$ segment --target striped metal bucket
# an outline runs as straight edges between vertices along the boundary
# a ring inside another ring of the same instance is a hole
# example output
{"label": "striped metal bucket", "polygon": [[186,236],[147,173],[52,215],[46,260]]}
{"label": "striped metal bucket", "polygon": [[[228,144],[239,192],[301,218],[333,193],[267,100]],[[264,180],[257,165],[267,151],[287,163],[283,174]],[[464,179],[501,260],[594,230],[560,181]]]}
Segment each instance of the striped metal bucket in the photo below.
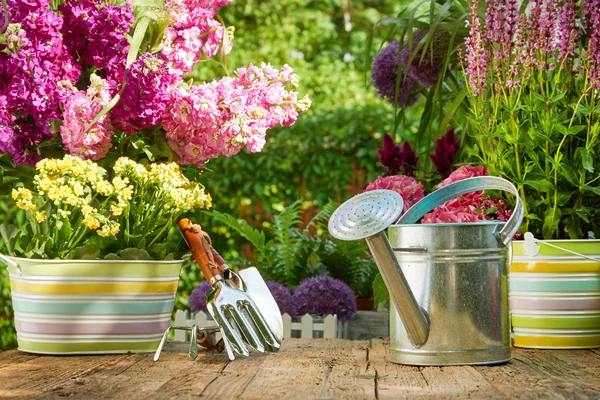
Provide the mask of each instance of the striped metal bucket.
{"label": "striped metal bucket", "polygon": [[539,246],[529,254],[525,240],[513,242],[513,259],[509,276],[509,294],[514,345],[518,347],[562,349],[592,348],[600,346],[600,240],[553,240],[539,242]]}
{"label": "striped metal bucket", "polygon": [[154,352],[158,347],[162,334],[169,326],[178,286],[179,276],[183,261],[81,260],[36,260],[2,256],[8,267],[19,349],[26,352],[45,354],[78,354],[142,352]]}

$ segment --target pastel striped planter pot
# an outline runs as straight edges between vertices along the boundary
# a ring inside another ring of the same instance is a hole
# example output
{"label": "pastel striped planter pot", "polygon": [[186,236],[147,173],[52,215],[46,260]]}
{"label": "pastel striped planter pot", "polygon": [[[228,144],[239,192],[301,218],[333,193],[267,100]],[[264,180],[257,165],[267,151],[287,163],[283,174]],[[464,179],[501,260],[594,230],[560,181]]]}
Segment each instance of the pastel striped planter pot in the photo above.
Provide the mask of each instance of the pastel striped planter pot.
{"label": "pastel striped planter pot", "polygon": [[567,250],[563,250],[539,243],[539,251],[534,255],[527,251],[524,240],[513,242],[513,257],[509,277],[509,296],[513,343],[517,347],[557,349],[568,349],[600,347],[600,262],[576,255],[570,252],[577,253],[600,260],[600,240],[557,240],[547,242]]}
{"label": "pastel striped planter pot", "polygon": [[157,348],[163,333],[169,326],[183,261],[59,260],[37,260],[7,257],[8,266],[19,349],[26,352],[46,354],[99,354],[137,352],[154,352]]}

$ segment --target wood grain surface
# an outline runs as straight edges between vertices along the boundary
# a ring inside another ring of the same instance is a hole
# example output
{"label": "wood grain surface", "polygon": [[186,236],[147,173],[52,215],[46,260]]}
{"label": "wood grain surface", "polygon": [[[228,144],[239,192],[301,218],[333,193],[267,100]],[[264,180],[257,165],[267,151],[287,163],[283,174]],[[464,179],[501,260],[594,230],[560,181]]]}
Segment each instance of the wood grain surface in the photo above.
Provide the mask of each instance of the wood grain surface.
{"label": "wood grain surface", "polygon": [[351,341],[336,339],[286,339],[278,354],[256,354],[230,362],[224,354],[201,350],[196,362],[187,358],[188,345],[181,343],[168,344],[157,363],[152,360],[152,354],[136,354],[85,356],[39,356],[13,351],[0,353],[0,398],[57,399],[61,398],[88,399],[184,399],[201,397],[219,399],[462,399],[600,399],[600,350],[535,350],[513,349],[513,361],[500,366],[416,367],[397,365],[389,362],[389,342],[385,340]]}

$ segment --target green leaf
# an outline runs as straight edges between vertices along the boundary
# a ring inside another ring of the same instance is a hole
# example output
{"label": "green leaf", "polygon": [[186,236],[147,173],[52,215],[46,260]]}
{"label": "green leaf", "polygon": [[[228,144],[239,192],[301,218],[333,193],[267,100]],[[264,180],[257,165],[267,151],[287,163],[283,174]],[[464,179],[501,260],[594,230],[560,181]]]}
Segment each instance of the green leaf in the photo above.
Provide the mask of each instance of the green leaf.
{"label": "green leaf", "polygon": [[152,258],[146,250],[134,248],[128,248],[122,250],[118,253],[121,258],[125,260],[152,260]]}
{"label": "green leaf", "polygon": [[594,153],[593,149],[582,148],[581,153],[583,168],[592,173],[594,172]]}
{"label": "green leaf", "polygon": [[555,238],[555,234],[558,229],[559,224],[561,216],[561,212],[560,208],[549,208],[546,212],[542,229],[542,232],[544,239],[551,239]]}
{"label": "green leaf", "polygon": [[577,125],[569,128],[568,129],[566,133],[568,135],[574,135],[582,131],[588,127],[585,125]]}
{"label": "green leaf", "polygon": [[600,186],[593,186],[587,185],[583,187],[584,191],[588,191],[593,193],[597,195],[600,195]]}
{"label": "green leaf", "polygon": [[19,230],[17,226],[4,224],[0,224],[0,235],[3,241],[9,255],[15,256],[14,251],[14,242],[17,237],[21,231]]}
{"label": "green leaf", "polygon": [[108,253],[104,258],[104,260],[122,260],[122,258],[116,254],[114,253]]}
{"label": "green leaf", "polygon": [[100,248],[96,245],[85,245],[87,246],[82,246],[75,249],[72,253],[72,259],[89,260],[98,259],[100,252]]}
{"label": "green leaf", "polygon": [[540,192],[548,192],[554,189],[554,185],[549,180],[542,178],[541,179],[533,180],[526,180],[522,183]]}
{"label": "green leaf", "polygon": [[160,8],[164,7],[166,1],[162,0],[133,0],[133,6],[136,7],[155,7]]}
{"label": "green leaf", "polygon": [[378,305],[388,300],[389,298],[389,292],[383,280],[382,276],[378,273],[375,278],[372,285],[374,298],[374,304]]}

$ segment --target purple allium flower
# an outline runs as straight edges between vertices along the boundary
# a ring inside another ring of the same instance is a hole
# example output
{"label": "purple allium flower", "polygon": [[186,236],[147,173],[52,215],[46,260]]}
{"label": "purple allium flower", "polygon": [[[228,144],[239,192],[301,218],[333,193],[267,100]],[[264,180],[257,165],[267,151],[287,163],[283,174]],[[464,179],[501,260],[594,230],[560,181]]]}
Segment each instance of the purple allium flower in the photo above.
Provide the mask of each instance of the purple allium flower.
{"label": "purple allium flower", "polygon": [[460,147],[460,145],[455,137],[454,128],[450,128],[442,138],[436,140],[435,149],[434,154],[430,156],[433,163],[436,169],[440,174],[443,180],[451,174],[453,163],[456,153]]}
{"label": "purple allium flower", "polygon": [[418,162],[418,158],[409,143],[407,141],[401,146],[395,144],[393,139],[390,135],[386,133],[383,138],[383,148],[378,150],[380,161],[387,170],[390,175],[395,175],[402,169],[407,175],[412,176],[417,167]]}
{"label": "purple allium flower", "polygon": [[[399,41],[393,41],[379,52],[374,59],[372,67],[372,81],[379,96],[391,104],[394,104],[396,89],[396,83],[400,66],[402,65],[399,60]],[[419,94],[418,89],[418,85],[415,80],[409,77],[406,73],[401,71],[403,76],[400,77],[397,101],[396,103],[398,107],[409,107],[417,101]]]}
{"label": "purple allium flower", "polygon": [[467,24],[470,28],[469,35],[465,40],[465,47],[464,60],[466,64],[465,72],[468,77],[468,82],[474,95],[478,96],[483,89],[487,87],[486,77],[487,73],[487,68],[490,57],[490,53],[485,47],[485,38],[482,26],[477,13],[478,0],[473,0],[471,8],[470,21],[467,19]]}
{"label": "purple allium flower", "polygon": [[408,46],[408,41],[405,42],[405,46],[400,54],[400,62],[404,65],[411,65],[408,69],[408,76],[416,81],[425,87],[428,87],[436,85],[443,66],[448,49],[450,36],[448,32],[444,31],[436,31],[433,35],[432,47],[423,45],[419,50],[414,52],[418,45],[427,35],[427,31],[423,30],[416,30],[413,36],[412,46]]}
{"label": "purple allium flower", "polygon": [[278,306],[282,314],[286,313],[291,314],[292,312],[291,308],[293,303],[292,300],[292,295],[289,289],[279,283],[272,281],[265,281]]}
{"label": "purple allium flower", "polygon": [[196,312],[202,311],[206,312],[207,310],[206,297],[206,293],[211,290],[211,284],[207,281],[202,281],[197,287],[193,289],[189,297],[189,307],[191,311]]}
{"label": "purple allium flower", "polygon": [[112,120],[114,126],[128,134],[157,125],[170,99],[167,89],[174,80],[165,61],[156,56],[146,52],[136,61],[132,64],[126,78],[126,85],[119,102],[111,112]]}
{"label": "purple allium flower", "polygon": [[325,275],[322,275],[304,280],[296,289],[293,295],[293,309],[296,316],[307,314],[319,315],[336,314],[341,321],[348,321],[355,318],[357,309],[355,296],[353,292],[344,282]]}

